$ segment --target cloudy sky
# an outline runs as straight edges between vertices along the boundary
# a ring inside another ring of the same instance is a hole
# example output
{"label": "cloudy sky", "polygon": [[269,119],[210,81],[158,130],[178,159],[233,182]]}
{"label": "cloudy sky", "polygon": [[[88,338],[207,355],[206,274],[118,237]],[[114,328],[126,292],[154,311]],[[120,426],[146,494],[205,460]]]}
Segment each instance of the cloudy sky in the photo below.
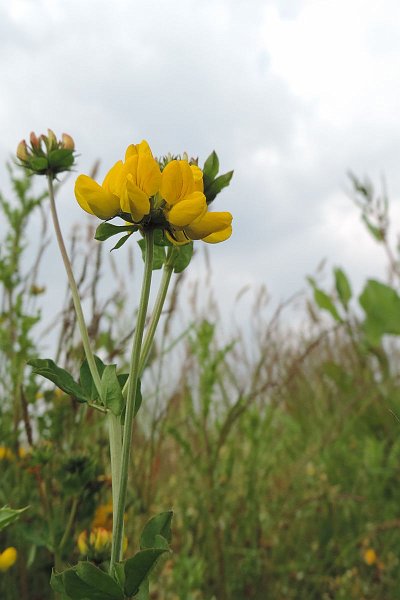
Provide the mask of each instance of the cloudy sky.
{"label": "cloudy sky", "polygon": [[[2,165],[20,140],[32,130],[43,133],[50,126],[58,135],[65,130],[73,136],[80,154],[78,172],[88,172],[95,159],[101,158],[101,175],[122,156],[127,144],[146,138],[157,155],[187,151],[203,160],[213,148],[219,153],[222,170],[236,170],[230,187],[219,196],[217,209],[234,213],[234,234],[228,242],[210,247],[215,284],[222,298],[229,300],[243,286],[265,284],[276,302],[303,287],[305,275],[312,273],[324,257],[328,268],[343,265],[358,288],[367,276],[384,275],[384,259],[360,224],[359,214],[346,193],[348,169],[377,181],[384,174],[391,195],[395,232],[400,200],[400,5],[397,0],[199,0],[149,1],[119,0],[0,0],[0,61],[2,88],[0,99],[0,157]],[[59,198],[61,218],[66,232],[79,220],[86,219],[73,199],[71,178]],[[63,284],[62,275],[54,275],[53,288]],[[0,177],[0,188],[6,189],[5,170]],[[200,258],[192,270],[201,269]]]}

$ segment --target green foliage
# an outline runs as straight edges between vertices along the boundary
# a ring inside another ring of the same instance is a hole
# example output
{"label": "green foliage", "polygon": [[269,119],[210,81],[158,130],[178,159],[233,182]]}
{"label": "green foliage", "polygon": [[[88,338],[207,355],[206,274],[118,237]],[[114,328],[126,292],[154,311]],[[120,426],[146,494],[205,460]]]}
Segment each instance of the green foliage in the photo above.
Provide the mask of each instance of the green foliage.
{"label": "green foliage", "polygon": [[29,508],[27,507],[20,509],[12,509],[7,506],[3,506],[5,507],[0,508],[0,531],[14,522],[20,518],[21,514],[25,512]]}
{"label": "green foliage", "polygon": [[373,345],[377,345],[384,334],[400,335],[400,297],[396,291],[392,287],[375,280],[369,280],[366,285],[359,299],[361,305],[366,314],[366,318],[363,324],[364,331],[369,342]]}
{"label": "green foliage", "polygon": [[214,150],[204,163],[203,171],[204,193],[208,204],[210,204],[222,190],[229,185],[233,175],[233,171],[230,171],[217,177],[219,170],[219,161],[217,155]]}
{"label": "green foliage", "polygon": [[138,226],[132,225],[118,226],[108,222],[103,222],[97,227],[95,235],[95,239],[99,241],[104,241],[115,235],[116,235],[122,232],[128,232],[132,233],[138,230]]}

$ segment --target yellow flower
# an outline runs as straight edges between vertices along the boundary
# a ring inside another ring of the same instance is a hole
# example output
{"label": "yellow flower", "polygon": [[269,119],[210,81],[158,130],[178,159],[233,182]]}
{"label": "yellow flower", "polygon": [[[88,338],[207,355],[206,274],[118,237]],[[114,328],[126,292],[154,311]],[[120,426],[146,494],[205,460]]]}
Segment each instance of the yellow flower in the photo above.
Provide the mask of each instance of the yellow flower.
{"label": "yellow flower", "polygon": [[167,230],[168,237],[174,244],[183,244],[193,240],[201,239],[209,243],[216,243],[228,239],[232,232],[232,215],[227,212],[209,212],[203,190],[202,170],[197,165],[190,165],[186,160],[174,160],[167,164],[162,173],[160,195],[165,202],[164,213],[165,217],[170,226]]}
{"label": "yellow flower", "polygon": [[377,561],[377,555],[374,549],[370,548],[367,548],[363,553],[363,559],[365,563],[369,566],[370,566],[374,565]]}
{"label": "yellow flower", "polygon": [[7,571],[10,568],[14,565],[17,559],[17,551],[15,547],[8,547],[1,553],[0,554],[0,571],[3,572]]}
{"label": "yellow flower", "polygon": [[89,542],[92,547],[96,552],[101,553],[111,547],[112,533],[106,529],[101,527],[97,527],[90,532]]}
{"label": "yellow flower", "polygon": [[125,156],[125,162],[119,161],[110,169],[101,185],[85,174],[78,176],[75,185],[75,195],[78,202],[85,211],[105,220],[110,219],[121,213],[127,213],[131,215],[134,222],[140,222],[150,211],[150,197],[155,195],[159,188],[161,174],[159,166],[153,155],[147,142],[143,140],[140,144],[128,146]]}
{"label": "yellow flower", "polygon": [[101,505],[97,507],[92,523],[92,528],[101,527],[105,528],[112,531],[113,513],[113,506],[111,502],[107,504]]}
{"label": "yellow flower", "polygon": [[[103,527],[93,527],[88,534],[88,530],[85,530],[80,533],[77,539],[77,545],[80,555],[90,558],[96,558],[103,557],[111,552],[112,536],[112,532]],[[128,543],[126,536],[124,536],[123,543],[123,552],[125,552]]]}
{"label": "yellow flower", "polygon": [[10,461],[13,460],[14,456],[13,452],[8,448],[4,446],[0,446],[0,460],[6,460]]}
{"label": "yellow flower", "polygon": [[87,539],[88,537],[87,530],[83,530],[79,535],[77,539],[77,544],[79,552],[82,555],[87,555],[88,551],[88,543]]}

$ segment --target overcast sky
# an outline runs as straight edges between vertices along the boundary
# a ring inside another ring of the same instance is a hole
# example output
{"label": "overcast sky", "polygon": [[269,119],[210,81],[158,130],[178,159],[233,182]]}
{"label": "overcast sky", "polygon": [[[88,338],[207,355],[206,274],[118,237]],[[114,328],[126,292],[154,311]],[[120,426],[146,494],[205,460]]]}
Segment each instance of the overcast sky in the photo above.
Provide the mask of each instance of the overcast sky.
{"label": "overcast sky", "polygon": [[[244,284],[265,284],[276,302],[304,286],[304,279],[326,257],[328,267],[343,265],[358,288],[367,276],[384,275],[384,259],[361,225],[358,213],[346,194],[348,168],[360,175],[367,174],[377,182],[384,173],[392,201],[395,231],[400,211],[400,3],[396,0],[185,0],[140,2],[132,0],[0,0],[0,58],[2,90],[0,97],[0,158],[3,165],[20,140],[32,131],[43,132],[50,126],[58,135],[65,131],[74,136],[79,157],[78,172],[88,172],[95,159],[102,158],[100,176],[123,154],[127,144],[147,139],[156,155],[186,151],[203,161],[213,148],[219,153],[222,170],[236,170],[230,187],[219,196],[216,210],[230,210],[234,216],[234,234],[228,242],[209,247],[217,290],[228,302]],[[71,178],[59,198],[61,218],[66,232],[79,220],[88,219],[74,201]],[[61,272],[54,276],[53,286],[64,285]],[[6,190],[6,174],[2,169],[0,187]],[[49,270],[58,270],[57,261]]]}

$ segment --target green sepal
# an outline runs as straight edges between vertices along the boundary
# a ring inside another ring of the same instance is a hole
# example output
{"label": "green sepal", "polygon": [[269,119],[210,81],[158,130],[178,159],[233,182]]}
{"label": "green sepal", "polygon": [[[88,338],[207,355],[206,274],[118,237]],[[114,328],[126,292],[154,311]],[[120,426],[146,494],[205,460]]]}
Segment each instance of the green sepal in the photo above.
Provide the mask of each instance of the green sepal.
{"label": "green sepal", "polygon": [[108,239],[113,236],[126,231],[131,233],[137,231],[138,227],[134,225],[117,226],[108,222],[103,222],[97,227],[94,238],[99,241],[104,241]]}
{"label": "green sepal", "polygon": [[127,559],[124,563],[125,582],[124,587],[125,594],[129,597],[138,593],[141,585],[145,582],[160,556],[169,551],[161,548],[150,548],[138,552],[131,558]]}
{"label": "green sepal", "polygon": [[27,362],[28,365],[32,366],[33,373],[40,375],[54,383],[58,387],[67,394],[75,398],[80,402],[87,402],[88,399],[82,387],[75,381],[70,373],[56,365],[52,359],[32,359]]}
{"label": "green sepal", "polygon": [[25,507],[21,509],[12,509],[7,506],[3,506],[5,507],[0,508],[0,531],[18,519],[22,513],[26,511],[30,507]]}
{"label": "green sepal", "polygon": [[166,237],[163,229],[155,229],[154,232],[154,245],[157,246],[172,246],[172,244]]}
{"label": "green sepal", "polygon": [[180,246],[175,246],[174,251],[173,265],[175,273],[180,273],[187,268],[191,261],[193,254],[193,242]]}
{"label": "green sepal", "polygon": [[[154,243],[153,253],[153,257],[152,270],[156,270],[161,269],[165,261],[166,257],[165,249],[164,245],[156,244]],[[146,251],[146,244],[144,239],[142,239],[137,242],[141,249],[143,261],[145,261]]]}
{"label": "green sepal", "polygon": [[29,168],[33,171],[38,172],[45,172],[48,168],[48,162],[47,158],[44,157],[32,156],[29,160],[27,164],[28,168]]}
{"label": "green sepal", "polygon": [[120,416],[124,408],[125,403],[120,383],[116,371],[116,365],[107,365],[104,369],[101,379],[101,385],[102,399],[106,407],[116,416]]}
{"label": "green sepal", "polygon": [[[140,539],[140,545],[141,549],[156,548],[165,548],[164,541],[170,543],[172,538],[171,523],[173,515],[173,511],[167,511],[158,514],[150,519],[146,524],[142,532]],[[162,540],[158,539],[162,536]]]}
{"label": "green sepal", "polygon": [[72,166],[74,162],[74,156],[72,150],[63,148],[59,148],[49,152],[48,155],[48,161],[50,169],[58,171],[68,170]]}

